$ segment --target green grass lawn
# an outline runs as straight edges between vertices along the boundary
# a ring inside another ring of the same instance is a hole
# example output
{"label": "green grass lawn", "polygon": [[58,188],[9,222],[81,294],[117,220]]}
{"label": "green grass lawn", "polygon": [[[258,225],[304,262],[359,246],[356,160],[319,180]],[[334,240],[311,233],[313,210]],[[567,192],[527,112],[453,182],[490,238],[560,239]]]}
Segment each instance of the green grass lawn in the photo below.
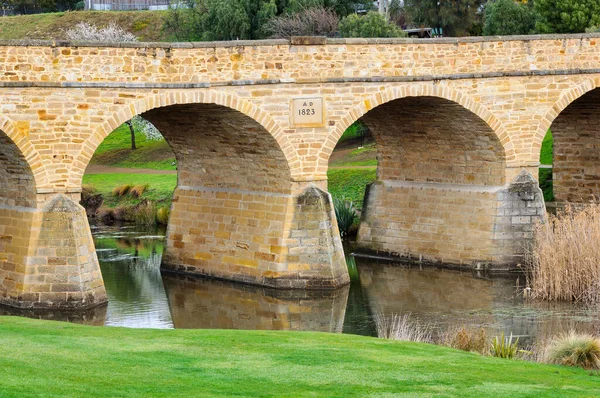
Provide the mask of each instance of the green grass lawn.
{"label": "green grass lawn", "polygon": [[[553,192],[552,169],[539,169],[539,181],[540,187],[543,192],[545,202],[551,202],[555,200]],[[553,160],[553,139],[551,131],[549,130],[546,135],[542,143],[540,158],[540,163],[544,165],[551,165]]]}
{"label": "green grass lawn", "polygon": [[125,124],[116,129],[100,144],[91,160],[91,164],[97,164],[114,167],[135,168],[144,168],[160,170],[176,170],[176,165],[172,165],[175,161],[175,157],[169,145],[164,139],[160,140],[147,140],[144,134],[136,132],[136,143],[137,149],[131,150],[131,143],[130,130]]}
{"label": "green grass lawn", "polygon": [[549,130],[546,135],[542,143],[540,158],[540,163],[546,165],[551,165],[553,160],[553,137],[551,131]]}
{"label": "green grass lawn", "polygon": [[[84,176],[83,181],[84,185],[93,185],[97,193],[104,194],[104,206],[109,207],[136,205],[142,199],[155,201],[161,206],[169,206],[177,183],[177,175],[151,174],[90,174]],[[352,200],[358,208],[361,208],[366,185],[374,181],[376,177],[376,169],[334,169],[328,171],[329,183],[329,190],[333,196]],[[148,184],[149,188],[140,199],[135,199],[128,195],[121,198],[112,195],[113,188],[124,184],[139,185]]]}
{"label": "green grass lawn", "polygon": [[366,186],[376,180],[376,168],[372,169],[330,169],[328,172],[328,185],[329,191],[333,197],[344,199],[351,200],[357,208],[361,209],[362,208]]}
{"label": "green grass lawn", "polygon": [[376,157],[377,149],[375,143],[370,143],[361,148],[354,149],[347,155],[341,158],[335,160],[330,163],[330,166],[340,167],[347,166],[377,166],[377,161]]}
{"label": "green grass lawn", "polygon": [[2,397],[162,397],[259,396],[387,396],[391,394],[405,394],[410,396],[479,397],[553,397],[598,396],[600,392],[600,378],[597,373],[591,373],[578,369],[491,358],[433,345],[397,342],[359,336],[323,333],[216,330],[154,330],[96,327],[12,317],[0,317],[0,392]]}
{"label": "green grass lawn", "polygon": [[[92,174],[88,175],[84,175],[83,181],[84,185],[93,185],[96,192],[104,195],[104,206],[110,207],[136,205],[140,200],[144,199],[157,202],[158,206],[170,206],[172,198],[173,192],[177,184],[177,175],[153,174]],[[148,184],[148,188],[141,198],[137,199],[127,195],[120,198],[111,194],[114,188],[125,184],[136,185],[143,185]]]}

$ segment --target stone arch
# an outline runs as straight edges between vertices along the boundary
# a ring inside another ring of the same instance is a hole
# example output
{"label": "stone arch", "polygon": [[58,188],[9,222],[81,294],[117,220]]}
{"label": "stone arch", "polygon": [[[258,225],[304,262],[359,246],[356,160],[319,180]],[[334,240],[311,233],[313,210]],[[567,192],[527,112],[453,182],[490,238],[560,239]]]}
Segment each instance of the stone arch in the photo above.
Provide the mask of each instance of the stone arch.
{"label": "stone arch", "polygon": [[537,154],[537,158],[538,160],[541,151],[541,147],[544,137],[554,121],[569,105],[589,92],[599,87],[600,87],[600,77],[586,80],[573,87],[560,95],[558,99],[543,117],[539,123],[539,126],[531,142],[531,154]]}
{"label": "stone arch", "polygon": [[600,193],[600,168],[598,164],[600,157],[597,150],[600,145],[600,117],[597,111],[600,98],[600,77],[594,77],[583,81],[563,93],[554,104],[541,121],[531,143],[531,153],[540,158],[542,142],[548,130],[552,129],[554,143],[552,169],[553,193],[556,201],[563,202],[588,202],[597,198]]}
{"label": "stone arch", "polygon": [[78,189],[81,185],[84,172],[96,149],[111,132],[126,121],[137,115],[151,111],[158,108],[163,108],[174,105],[211,104],[217,105],[237,111],[253,120],[265,129],[275,140],[288,163],[292,180],[299,174],[299,159],[293,146],[279,125],[275,122],[271,116],[255,105],[230,92],[209,90],[198,90],[196,91],[176,91],[162,92],[139,99],[129,104],[120,107],[113,116],[100,125],[84,144],[82,149],[74,158],[73,167],[75,171],[69,177],[68,187]]}
{"label": "stone arch", "polygon": [[6,117],[0,115],[0,134],[4,134],[15,146],[26,161],[35,182],[35,187],[37,192],[49,188],[48,183],[47,172],[39,154],[28,138],[28,134],[29,126],[28,122],[14,122]]}
{"label": "stone arch", "polygon": [[327,138],[323,148],[327,148],[326,157],[319,159],[319,170],[327,170],[327,165],[330,156],[338,141],[346,129],[372,109],[395,100],[410,97],[435,97],[447,100],[458,104],[478,117],[486,123],[496,135],[504,147],[506,163],[516,160],[515,148],[510,136],[505,129],[502,123],[494,114],[465,94],[449,87],[436,84],[420,84],[418,85],[405,85],[390,87],[365,99],[348,111]]}

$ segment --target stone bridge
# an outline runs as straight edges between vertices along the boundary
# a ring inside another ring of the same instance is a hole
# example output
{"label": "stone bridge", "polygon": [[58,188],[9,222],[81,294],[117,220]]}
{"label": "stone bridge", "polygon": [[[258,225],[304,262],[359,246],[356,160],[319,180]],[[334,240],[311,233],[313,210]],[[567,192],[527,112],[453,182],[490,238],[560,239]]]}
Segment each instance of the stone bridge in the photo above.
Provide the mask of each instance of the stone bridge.
{"label": "stone bridge", "polygon": [[418,40],[298,38],[257,42],[95,44],[59,42],[0,42],[0,303],[18,307],[91,307],[107,300],[85,212],[79,204],[83,174],[96,148],[112,130],[139,113],[157,125],[177,156],[179,171],[168,233],[168,247],[163,267],[174,271],[204,275],[279,288],[335,288],[349,281],[327,184],[328,159],[345,129],[360,119],[370,128],[378,147],[377,181],[368,189],[357,244],[365,251],[411,257],[469,268],[510,269],[521,261],[524,247],[532,237],[532,224],[545,215],[542,195],[536,181],[542,139],[551,126],[554,134],[554,190],[558,201],[586,201],[599,191],[600,157],[600,35],[572,35]]}

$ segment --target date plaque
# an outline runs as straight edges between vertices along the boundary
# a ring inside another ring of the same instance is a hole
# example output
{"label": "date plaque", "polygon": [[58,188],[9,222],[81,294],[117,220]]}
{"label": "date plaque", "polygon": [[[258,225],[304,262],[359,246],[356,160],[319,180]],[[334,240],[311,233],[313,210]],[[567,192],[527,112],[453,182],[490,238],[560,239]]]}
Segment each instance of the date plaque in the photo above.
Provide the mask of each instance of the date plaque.
{"label": "date plaque", "polygon": [[325,125],[325,115],[323,98],[319,97],[311,97],[309,98],[295,98],[291,100],[290,111],[290,123],[292,127],[321,127]]}

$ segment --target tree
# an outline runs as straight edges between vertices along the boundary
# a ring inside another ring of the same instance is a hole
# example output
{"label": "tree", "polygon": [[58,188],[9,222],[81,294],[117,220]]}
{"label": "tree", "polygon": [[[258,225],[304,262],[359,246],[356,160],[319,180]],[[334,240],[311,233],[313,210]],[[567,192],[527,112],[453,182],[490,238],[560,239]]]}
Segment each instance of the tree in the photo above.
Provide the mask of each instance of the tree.
{"label": "tree", "polygon": [[534,6],[540,18],[535,28],[541,33],[584,33],[586,29],[600,24],[600,0],[535,0]]}
{"label": "tree", "polygon": [[54,12],[60,11],[75,10],[76,3],[80,0],[7,0],[8,6],[18,13],[31,13]]}
{"label": "tree", "polygon": [[513,0],[498,0],[488,2],[485,9],[484,19],[483,34],[487,36],[492,35],[516,35],[533,33],[536,22],[536,14],[533,8],[526,3],[518,3]]}
{"label": "tree", "polygon": [[288,18],[314,8],[332,9],[339,16],[344,16],[354,12],[358,4],[373,6],[368,0],[220,0],[182,0],[184,6],[172,7],[165,20],[163,27],[175,40],[188,41],[209,41],[247,39],[261,39],[273,34],[271,26],[267,26],[270,20],[276,17]]}
{"label": "tree", "polygon": [[466,35],[471,27],[476,21],[478,12],[486,0],[405,0],[405,9],[411,20],[418,25],[425,25],[425,27],[442,28],[444,36],[462,36]]}
{"label": "tree", "polygon": [[[86,22],[81,22],[66,32],[66,36],[67,40],[112,43],[129,42],[133,42],[137,41],[137,37],[131,33],[124,30],[113,22],[106,27],[101,29]],[[158,140],[163,138],[154,125],[140,116],[136,116],[124,123],[129,127],[131,140],[131,150],[137,149],[135,137],[135,131],[141,132],[150,140]]]}
{"label": "tree", "polygon": [[355,14],[348,15],[340,21],[339,29],[342,37],[359,37],[364,38],[387,37],[405,37],[406,33],[401,30],[397,25],[388,21],[386,17],[374,11],[370,11],[366,15],[362,16]]}

